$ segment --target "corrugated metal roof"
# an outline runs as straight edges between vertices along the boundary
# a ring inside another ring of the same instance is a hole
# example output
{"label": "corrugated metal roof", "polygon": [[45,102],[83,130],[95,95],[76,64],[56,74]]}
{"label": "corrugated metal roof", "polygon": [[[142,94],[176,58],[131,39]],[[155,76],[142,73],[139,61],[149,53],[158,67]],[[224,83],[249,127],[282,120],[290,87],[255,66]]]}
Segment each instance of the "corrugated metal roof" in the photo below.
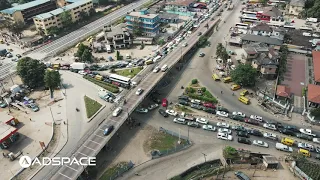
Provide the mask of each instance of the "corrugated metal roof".
{"label": "corrugated metal roof", "polygon": [[77,0],[73,3],[68,5],[54,10],[46,13],[40,14],[36,16],[35,17],[35,18],[43,20],[43,19],[47,19],[60,14],[65,11],[67,11],[75,8],[76,7],[80,6],[89,2],[92,2],[92,0]]}
{"label": "corrugated metal roof", "polygon": [[316,82],[320,82],[320,51],[313,51],[312,53],[313,61],[314,77],[314,78]]}
{"label": "corrugated metal roof", "polygon": [[0,12],[7,14],[12,14],[17,11],[22,11],[26,9],[34,7],[45,3],[50,2],[50,0],[34,0],[36,1],[32,1],[28,3],[23,4],[16,6],[6,9],[5,9],[1,11]]}

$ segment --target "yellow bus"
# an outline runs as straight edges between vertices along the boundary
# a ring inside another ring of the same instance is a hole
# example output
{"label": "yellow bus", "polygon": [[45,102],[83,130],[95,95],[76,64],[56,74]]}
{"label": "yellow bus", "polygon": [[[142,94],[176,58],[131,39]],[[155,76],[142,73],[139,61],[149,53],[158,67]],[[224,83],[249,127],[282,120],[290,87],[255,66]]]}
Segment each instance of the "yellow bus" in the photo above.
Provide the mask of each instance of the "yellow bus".
{"label": "yellow bus", "polygon": [[223,78],[222,80],[224,83],[228,83],[231,82],[231,77],[225,77],[227,78]]}
{"label": "yellow bus", "polygon": [[212,77],[215,81],[219,81],[220,79],[220,78],[217,74],[213,74]]}
{"label": "yellow bus", "polygon": [[289,138],[282,138],[281,143],[286,145],[291,146],[294,144],[294,140]]}
{"label": "yellow bus", "polygon": [[148,65],[153,64],[153,60],[148,60],[144,62],[146,63],[144,64]]}
{"label": "yellow bus", "polygon": [[239,101],[247,105],[250,103],[250,100],[247,98],[243,96],[240,96],[238,99]]}

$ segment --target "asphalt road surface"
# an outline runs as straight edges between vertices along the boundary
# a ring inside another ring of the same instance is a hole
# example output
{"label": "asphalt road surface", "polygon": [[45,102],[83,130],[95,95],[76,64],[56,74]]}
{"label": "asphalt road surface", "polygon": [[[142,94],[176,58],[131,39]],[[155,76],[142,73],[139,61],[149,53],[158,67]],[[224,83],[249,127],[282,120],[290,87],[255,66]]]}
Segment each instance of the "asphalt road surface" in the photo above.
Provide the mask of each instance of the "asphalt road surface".
{"label": "asphalt road surface", "polygon": [[[118,117],[114,117],[109,114],[105,116],[108,121],[102,121],[101,125],[97,126],[97,128],[86,136],[82,137],[87,140],[78,148],[77,148],[74,154],[74,157],[79,158],[88,156],[91,157],[96,155],[104,146],[108,142],[111,137],[116,131],[124,122],[127,118],[130,113],[142,102],[145,97],[153,88],[165,75],[169,71],[168,69],[165,73],[161,72],[157,73],[150,72],[140,83],[138,87],[130,91],[126,98],[126,104],[122,106],[123,111]],[[169,69],[174,66],[181,57],[182,54],[186,54],[191,47],[196,43],[199,36],[197,35],[199,31],[200,32],[204,33],[207,29],[204,24],[201,24],[199,28],[188,37],[187,41],[190,46],[184,47],[179,47],[169,54],[168,53],[167,57],[160,62],[160,67],[167,63]],[[75,179],[81,174],[83,170],[83,166],[71,165],[65,165],[60,168],[58,172],[53,171],[45,178],[48,178],[54,174],[53,179],[61,180],[66,179]],[[116,129],[108,136],[103,136],[103,130],[111,123]],[[135,93],[138,88],[144,89],[144,93],[138,97]],[[217,21],[210,21],[209,26],[211,27]]]}
{"label": "asphalt road surface", "polygon": [[95,21],[89,24],[58,39],[33,51],[28,55],[32,58],[37,59],[44,59],[44,58],[49,56],[53,56],[69,47],[73,46],[80,41],[93,34],[101,30],[104,26],[109,24],[113,21],[116,20],[124,15],[128,12],[131,12],[132,10],[137,8],[150,0],[139,0],[124,7],[114,12]]}

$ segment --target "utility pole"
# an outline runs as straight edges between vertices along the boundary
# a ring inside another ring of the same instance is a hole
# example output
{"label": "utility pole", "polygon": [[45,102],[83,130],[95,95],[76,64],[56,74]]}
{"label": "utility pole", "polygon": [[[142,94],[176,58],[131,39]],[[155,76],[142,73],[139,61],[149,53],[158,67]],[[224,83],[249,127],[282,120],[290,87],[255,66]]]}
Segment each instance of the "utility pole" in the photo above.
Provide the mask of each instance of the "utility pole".
{"label": "utility pole", "polygon": [[202,153],[204,157],[205,162],[206,164],[206,156],[208,156],[204,153]]}

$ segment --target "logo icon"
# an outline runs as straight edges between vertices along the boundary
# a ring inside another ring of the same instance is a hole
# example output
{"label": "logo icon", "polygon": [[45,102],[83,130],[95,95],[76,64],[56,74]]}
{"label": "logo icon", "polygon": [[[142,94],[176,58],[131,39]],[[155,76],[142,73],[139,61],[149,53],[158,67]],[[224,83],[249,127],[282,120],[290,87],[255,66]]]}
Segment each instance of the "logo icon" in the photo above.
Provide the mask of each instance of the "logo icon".
{"label": "logo icon", "polygon": [[19,159],[19,163],[21,167],[26,168],[30,167],[32,162],[31,158],[28,156],[23,156]]}

